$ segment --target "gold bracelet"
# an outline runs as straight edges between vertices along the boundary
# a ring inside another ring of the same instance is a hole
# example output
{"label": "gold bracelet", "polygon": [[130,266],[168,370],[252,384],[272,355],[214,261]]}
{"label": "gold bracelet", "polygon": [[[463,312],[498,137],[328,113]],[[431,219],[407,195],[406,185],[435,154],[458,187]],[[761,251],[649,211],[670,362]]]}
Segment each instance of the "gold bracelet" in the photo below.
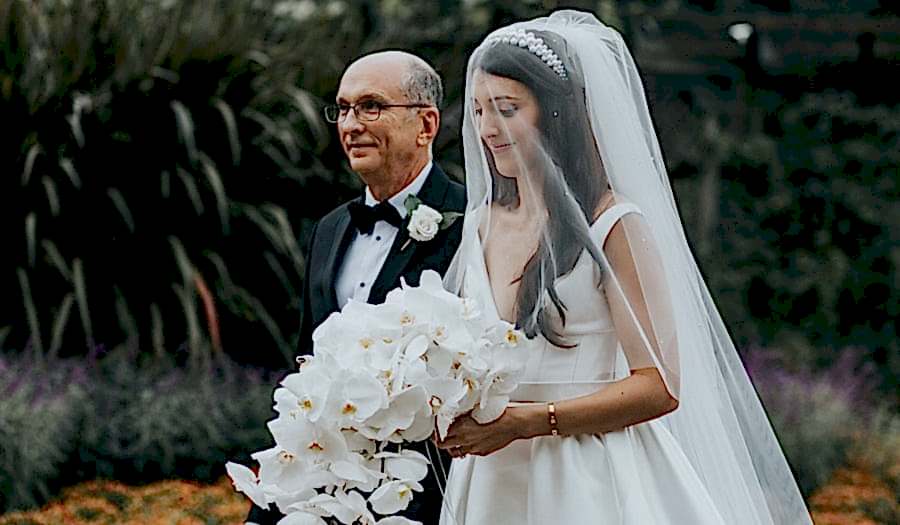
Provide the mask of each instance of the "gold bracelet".
{"label": "gold bracelet", "polygon": [[558,423],[556,415],[556,408],[553,402],[547,403],[547,408],[550,427],[550,432],[551,436],[558,436],[559,434],[557,425]]}

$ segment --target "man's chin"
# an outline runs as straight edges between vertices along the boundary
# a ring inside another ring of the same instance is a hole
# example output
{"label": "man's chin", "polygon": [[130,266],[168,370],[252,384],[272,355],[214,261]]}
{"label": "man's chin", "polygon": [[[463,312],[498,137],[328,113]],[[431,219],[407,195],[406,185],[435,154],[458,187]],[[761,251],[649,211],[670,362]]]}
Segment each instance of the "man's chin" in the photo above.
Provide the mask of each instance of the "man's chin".
{"label": "man's chin", "polygon": [[379,165],[377,159],[364,157],[350,157],[349,162],[350,166],[353,171],[358,174],[362,174],[377,171]]}

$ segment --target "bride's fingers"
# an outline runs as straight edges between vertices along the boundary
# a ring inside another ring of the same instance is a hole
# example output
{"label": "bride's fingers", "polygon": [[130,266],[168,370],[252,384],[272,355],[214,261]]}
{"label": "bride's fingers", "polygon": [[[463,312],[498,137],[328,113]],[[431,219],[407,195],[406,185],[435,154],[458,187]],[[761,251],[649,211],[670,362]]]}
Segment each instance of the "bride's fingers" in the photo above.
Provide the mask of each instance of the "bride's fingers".
{"label": "bride's fingers", "polygon": [[473,441],[473,436],[469,436],[465,434],[454,434],[448,433],[445,439],[439,442],[437,446],[440,448],[448,449],[456,447],[456,448],[471,445]]}
{"label": "bride's fingers", "polygon": [[465,454],[462,447],[456,446],[457,447],[452,447],[448,449],[447,450],[448,454],[453,458],[459,458],[464,456]]}
{"label": "bride's fingers", "polygon": [[460,440],[456,437],[451,437],[448,435],[446,439],[437,443],[437,447],[444,449],[450,449],[461,446]]}
{"label": "bride's fingers", "polygon": [[484,439],[487,435],[487,431],[472,420],[471,426],[467,421],[459,421],[451,426],[443,440],[438,441],[437,446],[441,448],[447,449],[455,447],[471,445]]}
{"label": "bride's fingers", "polygon": [[444,439],[439,442],[438,446],[445,448],[453,446],[457,446],[461,445],[462,437],[466,434],[463,432],[461,432],[459,428],[455,428],[451,427],[448,431]]}

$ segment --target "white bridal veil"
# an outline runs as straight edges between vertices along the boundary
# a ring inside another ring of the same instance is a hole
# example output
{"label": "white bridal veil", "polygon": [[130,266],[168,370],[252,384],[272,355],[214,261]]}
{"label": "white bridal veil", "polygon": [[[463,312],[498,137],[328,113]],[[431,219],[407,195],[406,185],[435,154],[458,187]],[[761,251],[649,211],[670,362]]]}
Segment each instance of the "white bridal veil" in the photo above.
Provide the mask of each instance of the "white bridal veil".
{"label": "white bridal veil", "polygon": [[[566,342],[554,335],[569,311],[580,306],[561,302],[554,289],[580,257],[592,257],[602,270],[604,290],[620,331],[622,361],[616,376],[636,368],[656,367],[679,407],[661,420],[676,439],[728,524],[810,524],[809,514],[769,422],[689,248],[675,202],[637,68],[620,34],[586,13],[560,10],[548,17],[511,25],[493,32],[473,53],[467,69],[463,132],[468,199],[462,244],[445,279],[447,287],[468,296],[480,293],[467,288],[467,275],[484,262],[484,245],[491,235],[492,211],[502,206],[541,210],[535,228],[538,247],[527,268],[520,271],[513,320],[531,336],[542,334],[566,352]],[[536,120],[528,121],[517,110],[516,101],[489,97],[475,100],[475,88],[484,73],[528,80],[540,108]],[[611,202],[628,205],[630,211],[617,222],[627,241],[621,246],[604,246],[592,235],[591,222]],[[480,120],[489,118],[511,145],[487,143]],[[517,185],[500,173],[513,169],[518,172]],[[624,250],[628,257],[610,257],[610,250]]]}

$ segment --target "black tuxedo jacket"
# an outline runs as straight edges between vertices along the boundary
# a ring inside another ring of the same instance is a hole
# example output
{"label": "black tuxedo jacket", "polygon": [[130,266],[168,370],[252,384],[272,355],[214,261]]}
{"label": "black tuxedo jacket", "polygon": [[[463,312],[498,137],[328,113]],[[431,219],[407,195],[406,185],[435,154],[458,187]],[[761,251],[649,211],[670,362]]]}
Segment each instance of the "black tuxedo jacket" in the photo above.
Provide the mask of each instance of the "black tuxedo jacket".
{"label": "black tuxedo jacket", "polygon": [[[335,287],[338,271],[355,232],[347,209],[349,202],[335,209],[319,221],[314,228],[307,259],[300,335],[298,349],[300,354],[311,354],[312,331],[332,313],[339,310]],[[459,245],[462,229],[462,218],[457,219],[449,229],[441,230],[431,241],[419,241],[411,240],[405,226],[408,222],[408,216],[397,235],[386,260],[371,288],[368,303],[381,304],[389,291],[399,286],[401,276],[409,285],[418,285],[421,272],[430,269],[444,275]],[[417,196],[425,204],[441,212],[453,211],[464,212],[466,201],[465,190],[462,185],[450,180],[437,164],[434,164]],[[362,202],[363,196],[356,200]]]}
{"label": "black tuxedo jacket", "polygon": [[[348,210],[349,202],[340,206],[318,221],[313,230],[307,258],[301,314],[301,329],[298,347],[299,355],[312,354],[312,331],[331,314],[339,310],[335,287],[338,272],[342,264],[344,256],[355,233]],[[407,215],[391,247],[387,258],[371,288],[368,303],[381,304],[390,290],[400,286],[401,276],[409,285],[418,285],[421,273],[425,270],[434,270],[444,275],[460,243],[463,219],[459,217],[449,228],[440,231],[431,241],[411,240],[405,226],[410,219]],[[435,162],[417,196],[423,203],[440,212],[465,212],[466,191],[462,185],[450,180]],[[416,494],[408,510],[403,515],[426,525],[438,524],[442,499],[432,473],[423,482],[424,492]],[[265,511],[254,506],[246,520],[264,525],[275,524],[283,516],[272,506],[272,510]],[[411,447],[424,453],[424,442]],[[448,457],[441,452],[446,471],[449,467]],[[364,197],[358,197],[357,201],[362,202]]]}

